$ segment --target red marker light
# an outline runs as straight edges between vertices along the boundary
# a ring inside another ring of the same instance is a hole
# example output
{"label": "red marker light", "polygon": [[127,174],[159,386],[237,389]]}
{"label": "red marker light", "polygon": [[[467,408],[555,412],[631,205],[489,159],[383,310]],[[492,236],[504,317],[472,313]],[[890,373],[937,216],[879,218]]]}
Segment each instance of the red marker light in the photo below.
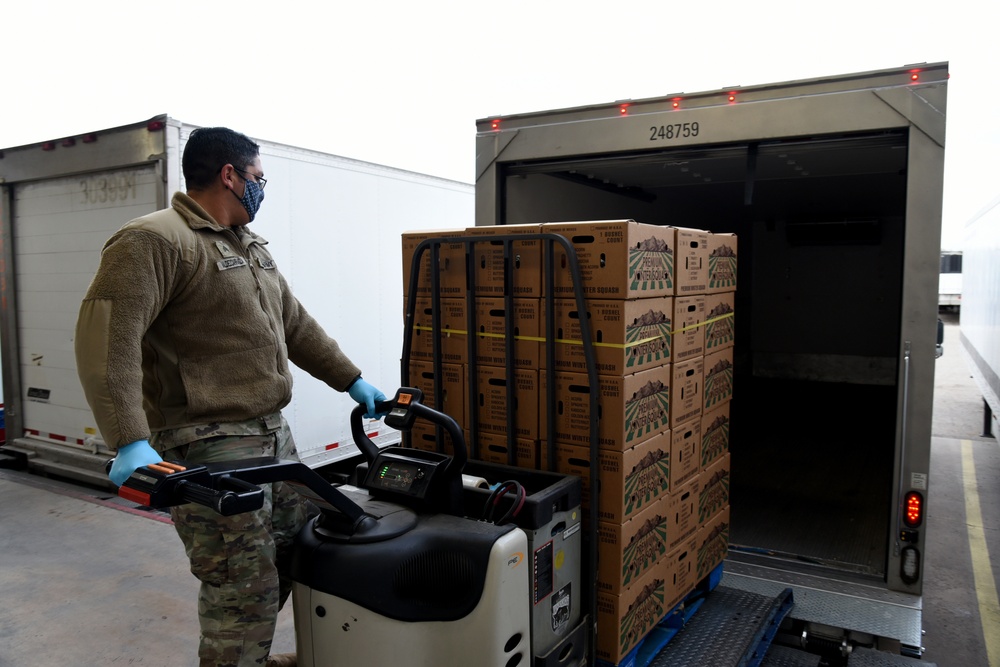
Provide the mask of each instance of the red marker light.
{"label": "red marker light", "polygon": [[912,528],[919,526],[922,522],[923,502],[922,495],[918,492],[912,491],[906,494],[904,502],[904,523],[908,526]]}
{"label": "red marker light", "polygon": [[165,127],[165,122],[157,120],[152,120],[147,125],[147,130],[150,132],[162,131]]}
{"label": "red marker light", "polygon": [[733,103],[735,103],[736,97],[735,93],[730,93],[728,96],[728,102],[732,104]]}
{"label": "red marker light", "polygon": [[678,109],[680,105],[680,99],[676,99],[672,101],[672,106],[674,109]]}
{"label": "red marker light", "polygon": [[498,130],[500,126],[500,122],[499,119],[494,119],[491,124],[491,128],[494,130]]}
{"label": "red marker light", "polygon": [[623,115],[627,115],[628,111],[628,104],[622,104],[620,107],[620,114]]}

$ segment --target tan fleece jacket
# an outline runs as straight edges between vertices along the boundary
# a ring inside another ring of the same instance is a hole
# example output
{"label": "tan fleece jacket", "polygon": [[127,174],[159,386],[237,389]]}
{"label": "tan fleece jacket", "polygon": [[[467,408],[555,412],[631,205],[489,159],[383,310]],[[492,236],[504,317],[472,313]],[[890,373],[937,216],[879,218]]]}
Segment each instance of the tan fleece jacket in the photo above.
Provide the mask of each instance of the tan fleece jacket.
{"label": "tan fleece jacket", "polygon": [[265,247],[266,241],[245,228],[229,229],[219,226],[192,198],[180,192],[173,196],[172,207],[129,222],[105,243],[100,265],[80,309],[75,342],[78,371],[88,401],[106,444],[113,449],[150,436],[155,431],[184,426],[251,419],[278,411],[289,403],[293,386],[288,360],[339,391],[343,391],[360,372],[296,299]]}

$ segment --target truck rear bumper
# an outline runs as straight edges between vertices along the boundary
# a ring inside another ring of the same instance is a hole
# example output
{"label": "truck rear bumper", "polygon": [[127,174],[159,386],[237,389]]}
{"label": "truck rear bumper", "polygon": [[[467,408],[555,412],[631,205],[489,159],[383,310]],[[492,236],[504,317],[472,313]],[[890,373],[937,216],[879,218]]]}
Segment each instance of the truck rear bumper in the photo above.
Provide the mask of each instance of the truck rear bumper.
{"label": "truck rear bumper", "polygon": [[901,654],[913,657],[920,657],[922,642],[922,597],[893,591],[878,586],[846,582],[818,575],[793,572],[767,566],[742,562],[730,558],[726,560],[721,585],[769,596],[777,595],[785,588],[793,589],[794,605],[787,618],[843,630],[846,634],[865,634],[881,642],[899,642]]}

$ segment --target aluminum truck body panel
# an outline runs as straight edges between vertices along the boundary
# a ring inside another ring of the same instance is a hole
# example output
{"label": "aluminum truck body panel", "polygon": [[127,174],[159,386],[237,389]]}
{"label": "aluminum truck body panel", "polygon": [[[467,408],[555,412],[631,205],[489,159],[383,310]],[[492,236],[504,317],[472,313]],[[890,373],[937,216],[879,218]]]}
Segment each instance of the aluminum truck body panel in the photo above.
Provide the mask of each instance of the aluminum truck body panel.
{"label": "aluminum truck body panel", "polygon": [[938,63],[855,74],[481,119],[477,136],[476,225],[620,219],[738,234],[740,250],[736,299],[735,392],[732,401],[732,558],[764,560],[769,568],[815,568],[837,579],[864,581],[879,590],[911,595],[918,610],[926,527],[903,525],[903,501],[912,490],[928,501],[943,180],[947,63]]}

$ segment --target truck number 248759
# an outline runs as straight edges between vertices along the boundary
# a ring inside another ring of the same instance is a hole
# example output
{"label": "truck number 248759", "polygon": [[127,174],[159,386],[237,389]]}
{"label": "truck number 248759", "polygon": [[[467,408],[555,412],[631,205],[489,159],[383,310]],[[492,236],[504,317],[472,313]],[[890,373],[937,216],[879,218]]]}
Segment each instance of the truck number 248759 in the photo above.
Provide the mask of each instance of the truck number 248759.
{"label": "truck number 248759", "polygon": [[695,120],[694,122],[673,124],[650,127],[649,141],[667,141],[680,138],[697,137],[699,133],[699,123]]}

